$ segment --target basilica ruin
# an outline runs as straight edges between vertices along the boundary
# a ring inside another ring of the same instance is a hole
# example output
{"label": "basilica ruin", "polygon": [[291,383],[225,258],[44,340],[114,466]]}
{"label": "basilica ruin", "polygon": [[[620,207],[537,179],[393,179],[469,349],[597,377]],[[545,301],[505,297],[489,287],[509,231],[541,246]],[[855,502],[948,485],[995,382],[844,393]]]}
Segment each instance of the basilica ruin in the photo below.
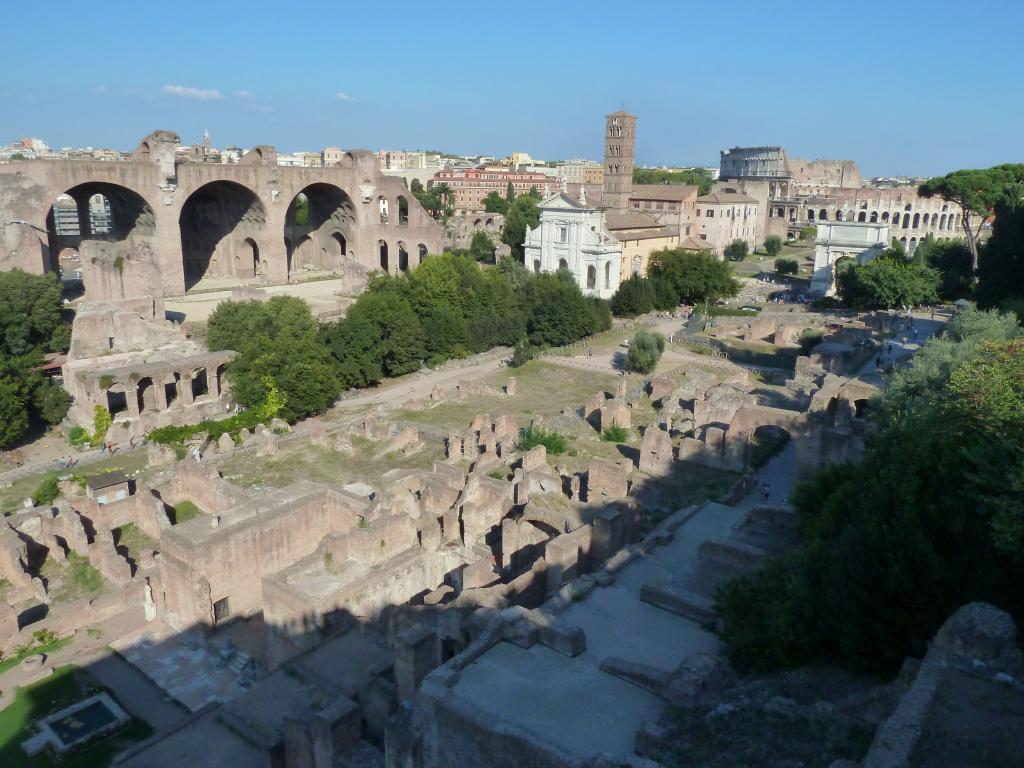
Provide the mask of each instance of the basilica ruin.
{"label": "basilica ruin", "polygon": [[270,285],[292,282],[311,270],[355,277],[356,273],[377,269],[396,274],[416,266],[426,254],[440,252],[443,232],[399,179],[382,175],[374,154],[363,150],[346,151],[335,164],[320,168],[278,167],[273,146],[256,146],[236,164],[196,163],[176,155],[181,139],[173,132],[159,129],[142,140],[128,162],[38,160],[7,163],[0,171],[0,270],[17,268],[36,273],[55,272],[66,254],[79,254],[87,300],[179,295],[198,286]]}

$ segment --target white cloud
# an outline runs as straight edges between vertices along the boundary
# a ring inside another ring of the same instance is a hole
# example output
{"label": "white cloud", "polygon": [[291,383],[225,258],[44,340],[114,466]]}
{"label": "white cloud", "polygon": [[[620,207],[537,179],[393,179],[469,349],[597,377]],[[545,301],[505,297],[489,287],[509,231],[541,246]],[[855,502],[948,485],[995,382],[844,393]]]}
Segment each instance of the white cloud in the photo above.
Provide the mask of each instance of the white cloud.
{"label": "white cloud", "polygon": [[202,101],[219,100],[223,98],[219,90],[213,89],[202,89],[177,85],[168,84],[163,86],[162,91],[165,95],[173,95]]}
{"label": "white cloud", "polygon": [[239,90],[241,91],[236,91],[234,95],[239,98],[243,99],[247,99],[254,98],[255,94],[247,90]]}
{"label": "white cloud", "polygon": [[101,94],[106,94],[109,90],[106,85],[97,85],[92,89],[94,93]]}
{"label": "white cloud", "polygon": [[348,94],[340,91],[336,93],[336,98],[341,101],[354,101],[354,98]]}

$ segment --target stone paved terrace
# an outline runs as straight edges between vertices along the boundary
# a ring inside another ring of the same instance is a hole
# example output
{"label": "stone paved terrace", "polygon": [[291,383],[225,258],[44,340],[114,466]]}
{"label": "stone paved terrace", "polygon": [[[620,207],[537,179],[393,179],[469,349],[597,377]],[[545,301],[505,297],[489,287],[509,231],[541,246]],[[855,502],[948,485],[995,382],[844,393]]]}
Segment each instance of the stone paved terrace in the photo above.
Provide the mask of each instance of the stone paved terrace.
{"label": "stone paved terrace", "polygon": [[643,723],[657,721],[665,702],[647,690],[600,670],[601,661],[614,656],[670,672],[696,652],[717,653],[720,640],[697,622],[639,600],[643,583],[677,585],[688,582],[698,567],[700,544],[710,538],[725,538],[753,507],[760,503],[759,488],[762,480],[771,482],[771,502],[778,503],[788,498],[795,465],[795,449],[791,444],[763,468],[753,491],[733,507],[709,502],[678,528],[671,542],[639,557],[617,573],[613,584],[592,590],[559,614],[559,618],[584,630],[587,641],[586,651],[575,657],[568,657],[538,642],[527,649],[501,641],[464,669],[450,692],[495,721],[508,724],[578,758],[591,758],[603,754],[623,758],[633,755],[636,733]]}

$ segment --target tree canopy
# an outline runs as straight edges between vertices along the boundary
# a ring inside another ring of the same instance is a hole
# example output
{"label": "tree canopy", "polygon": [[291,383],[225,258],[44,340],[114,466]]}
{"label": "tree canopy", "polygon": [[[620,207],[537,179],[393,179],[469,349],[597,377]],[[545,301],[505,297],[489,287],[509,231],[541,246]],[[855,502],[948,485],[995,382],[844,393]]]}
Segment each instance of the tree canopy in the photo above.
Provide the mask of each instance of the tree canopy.
{"label": "tree canopy", "polygon": [[511,248],[513,257],[522,262],[524,252],[523,248],[527,231],[538,226],[540,218],[540,213],[536,198],[529,195],[521,195],[512,202],[508,210],[502,235],[502,241]]}
{"label": "tree canopy", "polygon": [[227,374],[235,401],[247,407],[256,407],[265,402],[269,389],[268,382],[273,382],[287,398],[280,417],[293,421],[311,414],[322,412],[332,404],[341,390],[334,361],[318,337],[318,326],[307,304],[297,297],[275,296],[268,301],[222,302],[212,313],[208,322],[207,344],[212,351],[227,349],[238,351],[238,357],[227,366]]}
{"label": "tree canopy", "polygon": [[495,250],[494,245],[487,233],[483,231],[478,231],[474,233],[470,246],[469,253],[476,261],[491,264],[495,263]]}
{"label": "tree canopy", "polygon": [[484,210],[489,213],[496,213],[504,215],[508,212],[509,206],[508,200],[495,191],[490,191],[483,199]]}
{"label": "tree canopy", "polygon": [[651,311],[656,306],[656,294],[654,284],[648,279],[632,274],[627,280],[620,282],[618,289],[610,301],[611,310],[616,316],[625,317],[635,317]]}
{"label": "tree canopy", "polygon": [[771,235],[766,237],[763,244],[764,249],[769,258],[774,259],[781,252],[783,245],[782,239],[776,235]]}
{"label": "tree canopy", "polygon": [[844,268],[839,266],[836,280],[838,293],[844,304],[861,310],[930,304],[937,302],[940,277],[938,271],[917,261],[908,260],[902,248],[896,245],[864,265],[851,264]]}
{"label": "tree canopy", "polygon": [[659,169],[635,168],[633,172],[633,184],[658,184],[693,185],[699,188],[698,195],[705,195],[710,191],[713,180],[710,172],[704,168],[696,168],[679,171],[671,171]]}
{"label": "tree canopy", "polygon": [[964,240],[939,240],[928,234],[918,245],[914,253],[914,260],[936,270],[939,274],[938,296],[941,300],[949,302],[971,297],[974,289],[974,281],[971,252]]}
{"label": "tree canopy", "polygon": [[6,447],[15,443],[25,435],[33,420],[53,424],[59,423],[67,413],[71,400],[65,391],[33,369],[42,362],[45,353],[66,350],[70,339],[69,328],[61,316],[62,291],[60,281],[53,275],[34,275],[18,270],[0,272],[0,447]]}
{"label": "tree canopy", "polygon": [[975,294],[980,307],[1000,307],[1017,311],[1019,316],[1024,316],[1024,203],[1003,202],[997,205],[992,236],[981,249],[978,266],[978,281]]}
{"label": "tree canopy", "polygon": [[646,374],[653,371],[665,347],[665,337],[659,333],[653,333],[645,330],[641,330],[636,333],[631,342],[624,361],[625,370]]}
{"label": "tree canopy", "polygon": [[732,660],[743,669],[775,669],[816,662],[837,662],[859,670],[892,674],[907,655],[921,656],[930,637],[955,608],[977,599],[993,602],[1021,618],[1024,612],[1019,586],[1024,575],[1024,411],[1024,347],[1016,317],[969,311],[949,325],[946,338],[929,340],[868,411],[875,425],[861,464],[832,464],[798,487],[792,500],[799,516],[800,549],[770,563],[764,571],[729,582],[718,592],[718,609],[725,622],[723,637]]}
{"label": "tree canopy", "polygon": [[981,221],[994,214],[997,205],[1004,202],[1019,203],[1024,192],[1024,164],[1004,164],[986,169],[968,169],[955,171],[943,176],[932,178],[918,187],[919,194],[925,197],[941,197],[959,206],[961,211],[961,221],[972,257],[972,269],[976,269],[978,264],[978,242],[981,232]]}
{"label": "tree canopy", "polygon": [[668,309],[684,303],[692,304],[729,298],[738,294],[739,286],[730,264],[720,260],[708,251],[695,252],[679,249],[668,249],[652,254],[647,276],[655,285],[658,309]]}
{"label": "tree canopy", "polygon": [[749,255],[749,246],[746,240],[740,239],[736,239],[724,248],[724,255],[727,260],[732,261],[742,261]]}

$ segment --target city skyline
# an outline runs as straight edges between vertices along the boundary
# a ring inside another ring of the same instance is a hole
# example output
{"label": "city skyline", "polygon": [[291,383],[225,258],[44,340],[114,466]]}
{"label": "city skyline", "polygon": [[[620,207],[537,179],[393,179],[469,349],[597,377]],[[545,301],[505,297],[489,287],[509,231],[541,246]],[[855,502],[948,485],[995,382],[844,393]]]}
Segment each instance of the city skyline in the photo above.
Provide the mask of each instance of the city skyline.
{"label": "city skyline", "polygon": [[[580,10],[527,4],[519,7],[520,26],[510,31],[504,15],[478,6],[447,6],[444,14],[399,2],[385,19],[363,9],[308,3],[302,17],[321,20],[283,33],[264,3],[217,9],[213,15],[188,2],[179,6],[177,31],[160,44],[110,23],[111,13],[130,20],[130,29],[153,29],[156,10],[115,3],[100,17],[75,7],[41,8],[36,15],[46,29],[48,56],[38,57],[38,35],[8,27],[1,35],[10,74],[16,61],[33,60],[32,77],[23,82],[9,75],[0,93],[8,107],[3,139],[37,135],[55,146],[107,146],[130,151],[142,136],[159,127],[175,130],[186,143],[199,142],[208,128],[218,146],[272,144],[283,152],[325,147],[414,148],[503,156],[519,150],[544,159],[601,156],[601,137],[592,129],[603,114],[622,107],[639,116],[637,162],[654,166],[717,166],[719,150],[736,146],[779,145],[796,157],[855,160],[865,175],[932,175],[963,167],[983,167],[1021,157],[1024,139],[1015,127],[1024,115],[1021,99],[1001,99],[998,120],[984,109],[1013,90],[1012,74],[1024,60],[1011,38],[1024,16],[1019,7],[984,3],[975,16],[987,20],[984,36],[964,39],[957,7],[950,3],[864,4],[854,14],[802,2],[782,21],[755,4],[738,3],[734,17],[708,9],[654,4],[631,20],[649,30],[682,29],[682,35],[638,47],[644,33],[622,36],[631,25],[613,21],[618,7],[599,3]],[[893,38],[896,29],[917,29],[919,45]],[[554,54],[525,60],[516,52],[534,47]]]}

